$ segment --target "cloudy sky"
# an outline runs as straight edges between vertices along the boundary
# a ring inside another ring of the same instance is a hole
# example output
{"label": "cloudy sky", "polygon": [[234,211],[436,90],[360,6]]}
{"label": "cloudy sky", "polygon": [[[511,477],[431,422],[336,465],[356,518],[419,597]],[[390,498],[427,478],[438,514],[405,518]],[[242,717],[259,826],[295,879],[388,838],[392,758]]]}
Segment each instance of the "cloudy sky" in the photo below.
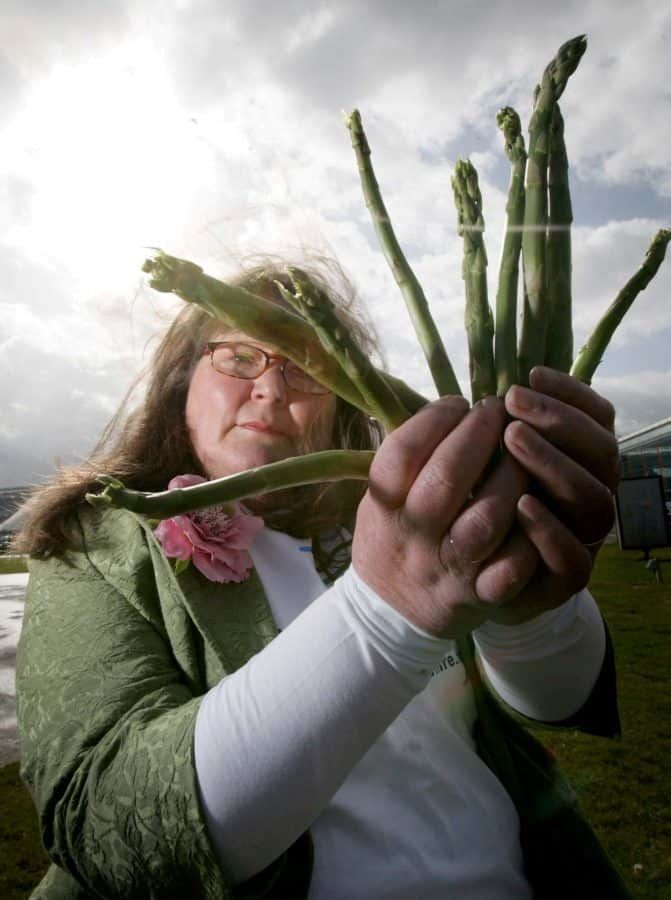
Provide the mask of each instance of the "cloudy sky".
{"label": "cloudy sky", "polygon": [[[110,0],[4,0],[0,17],[4,40],[0,55],[0,345],[0,485],[35,483],[51,472],[56,460],[72,461],[86,454],[148,352],[148,341],[177,308],[173,299],[146,289],[139,271],[149,245],[198,262],[210,273],[225,277],[248,254],[274,252],[296,257],[302,247],[335,255],[352,278],[379,333],[390,369],[432,397],[430,382],[409,330],[406,311],[370,228],[341,111],[361,108],[376,170],[396,231],[424,288],[465,390],[467,386],[460,254],[449,178],[456,157],[469,155],[479,170],[484,201],[490,292],[494,297],[509,171],[494,117],[499,106],[514,105],[527,123],[534,84],[559,45],[574,34],[587,33],[589,48],[562,99],[572,176],[576,345],[638,266],[656,229],[671,225],[671,93],[668,87],[671,6],[648,0],[626,6],[614,2],[444,2],[260,0],[163,0],[159,3]],[[593,384],[616,404],[621,435],[671,414],[671,258],[626,318]]]}

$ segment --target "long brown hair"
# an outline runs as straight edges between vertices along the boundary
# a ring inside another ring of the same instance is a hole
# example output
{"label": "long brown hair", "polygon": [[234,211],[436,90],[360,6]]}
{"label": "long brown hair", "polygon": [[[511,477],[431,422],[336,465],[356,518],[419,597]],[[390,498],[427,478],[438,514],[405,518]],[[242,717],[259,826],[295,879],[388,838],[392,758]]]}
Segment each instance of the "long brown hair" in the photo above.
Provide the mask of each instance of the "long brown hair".
{"label": "long brown hair", "polygon": [[[198,307],[188,305],[179,312],[159,344],[145,370],[141,372],[104,431],[89,458],[77,466],[61,467],[50,481],[36,489],[24,508],[26,516],[23,528],[14,541],[15,550],[41,557],[56,555],[77,544],[74,517],[87,493],[99,491],[97,473],[106,473],[123,481],[128,487],[150,491],[164,490],[173,476],[184,473],[205,474],[192,449],[185,420],[186,397],[193,369],[202,355],[204,344],[222,324]],[[316,536],[339,525],[351,526],[365,484],[361,482],[339,482],[333,485],[313,485],[283,493],[279,503],[270,495],[245,501],[245,505],[262,514],[267,524],[305,536]],[[369,325],[353,310],[354,290],[335,261],[315,258],[296,268],[333,300],[341,320],[370,354],[377,347]],[[343,449],[375,449],[382,435],[377,424],[342,398],[337,399],[332,447]],[[244,270],[232,283],[283,304],[273,281],[288,283],[286,262],[268,258]],[[144,397],[134,408],[130,401],[140,384],[145,384]]]}

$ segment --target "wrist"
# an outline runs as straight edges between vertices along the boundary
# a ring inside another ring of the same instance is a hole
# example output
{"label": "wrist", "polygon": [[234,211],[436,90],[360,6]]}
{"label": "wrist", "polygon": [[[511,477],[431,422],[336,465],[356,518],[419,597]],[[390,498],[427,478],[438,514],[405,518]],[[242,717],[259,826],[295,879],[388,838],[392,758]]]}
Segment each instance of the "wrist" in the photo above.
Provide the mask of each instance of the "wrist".
{"label": "wrist", "polygon": [[359,575],[353,564],[341,578],[341,586],[347,598],[348,607],[357,618],[362,629],[373,643],[386,648],[386,654],[396,667],[413,669],[426,674],[443,658],[447,644],[446,640],[429,632],[390,603],[383,597]]}

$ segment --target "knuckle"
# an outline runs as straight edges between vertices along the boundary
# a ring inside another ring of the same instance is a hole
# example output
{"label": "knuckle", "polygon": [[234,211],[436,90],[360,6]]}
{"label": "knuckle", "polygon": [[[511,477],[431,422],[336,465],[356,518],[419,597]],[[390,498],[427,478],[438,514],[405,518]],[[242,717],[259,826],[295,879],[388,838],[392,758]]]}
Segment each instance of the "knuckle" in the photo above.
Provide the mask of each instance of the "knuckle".
{"label": "knuckle", "polygon": [[476,583],[477,594],[480,599],[495,606],[501,606],[517,598],[528,583],[536,567],[537,560],[530,557],[525,559],[515,558],[501,558],[489,569],[483,570]]}
{"label": "knuckle", "polygon": [[444,395],[437,400],[432,402],[429,406],[439,406],[453,411],[464,416],[471,406],[463,396],[453,395]]}
{"label": "knuckle", "polygon": [[521,570],[520,566],[515,564],[513,561],[506,560],[501,562],[497,568],[497,581],[496,590],[491,592],[492,596],[486,598],[495,605],[502,605],[518,595],[525,584],[527,580],[527,574]]}
{"label": "knuckle", "polygon": [[610,492],[604,489],[600,493],[599,499],[594,505],[594,519],[598,522],[598,526],[601,530],[600,537],[614,525],[615,514],[614,505],[612,496]]}
{"label": "knuckle", "polygon": [[427,466],[422,470],[415,483],[415,488],[421,500],[435,505],[436,498],[441,496],[448,497],[456,493],[458,486],[453,476],[451,476],[445,468],[436,466]]}
{"label": "knuckle", "polygon": [[599,397],[602,407],[603,424],[610,430],[612,430],[614,426],[616,411],[612,403],[604,397]]}
{"label": "knuckle", "polygon": [[555,455],[550,449],[549,445],[538,442],[536,442],[534,448],[535,463],[537,468],[537,473],[540,478],[549,478],[554,472],[556,468],[556,459]]}
{"label": "knuckle", "polygon": [[608,450],[604,453],[605,482],[610,491],[614,491],[619,483],[620,477],[620,458],[618,444],[614,441],[609,444]]}

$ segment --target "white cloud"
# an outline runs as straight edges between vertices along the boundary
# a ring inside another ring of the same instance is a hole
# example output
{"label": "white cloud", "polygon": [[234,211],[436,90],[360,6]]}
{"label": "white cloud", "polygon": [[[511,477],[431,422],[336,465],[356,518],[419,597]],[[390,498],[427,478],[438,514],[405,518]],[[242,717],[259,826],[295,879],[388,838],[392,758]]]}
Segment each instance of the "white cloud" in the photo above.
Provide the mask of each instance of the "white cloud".
{"label": "white cloud", "polygon": [[[573,232],[574,290],[574,322],[577,340],[581,343],[623,287],[641,266],[650,242],[663,223],[641,218],[617,222],[609,222],[598,228],[576,228]],[[671,326],[671,267],[666,259],[654,280],[638,297],[614,335],[613,346],[621,345],[635,336],[644,335],[653,338],[656,333]]]}
{"label": "white cloud", "polygon": [[671,416],[671,368],[666,371],[640,371],[631,376],[595,376],[593,386],[613,403],[617,411],[615,427],[618,436],[624,436],[646,426]]}

